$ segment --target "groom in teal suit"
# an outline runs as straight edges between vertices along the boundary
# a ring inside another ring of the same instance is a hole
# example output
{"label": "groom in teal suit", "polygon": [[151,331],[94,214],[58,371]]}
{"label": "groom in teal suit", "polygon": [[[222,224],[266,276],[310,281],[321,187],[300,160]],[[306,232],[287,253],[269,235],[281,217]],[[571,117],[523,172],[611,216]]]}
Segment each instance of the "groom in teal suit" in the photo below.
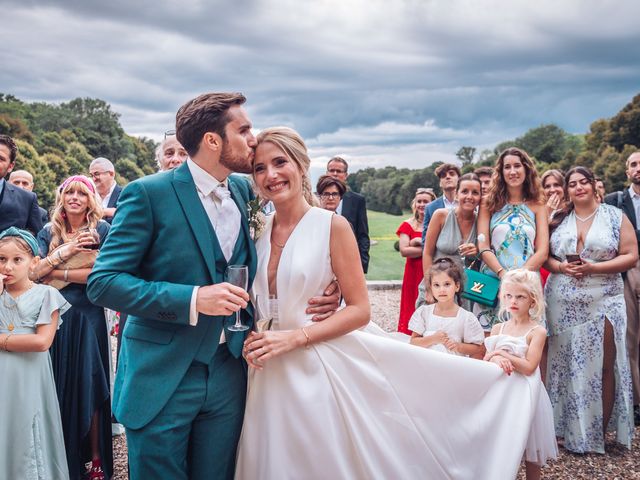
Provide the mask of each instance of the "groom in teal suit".
{"label": "groom in teal suit", "polygon": [[251,123],[243,107],[246,98],[239,94],[216,93],[199,96],[182,106],[176,116],[177,137],[191,158],[177,169],[143,178],[129,184],[122,192],[112,228],[88,281],[88,296],[95,304],[130,313],[125,327],[113,398],[113,409],[118,420],[126,427],[131,479],[233,479],[236,450],[242,424],[246,391],[246,364],[240,355],[246,332],[230,332],[227,327],[234,322],[234,312],[242,309],[243,321],[250,324],[253,320],[248,294],[244,290],[224,282],[225,268],[232,264],[248,265],[250,287],[256,271],[256,254],[247,221],[247,203],[253,196],[247,179],[230,173],[250,171],[256,141],[251,131]]}

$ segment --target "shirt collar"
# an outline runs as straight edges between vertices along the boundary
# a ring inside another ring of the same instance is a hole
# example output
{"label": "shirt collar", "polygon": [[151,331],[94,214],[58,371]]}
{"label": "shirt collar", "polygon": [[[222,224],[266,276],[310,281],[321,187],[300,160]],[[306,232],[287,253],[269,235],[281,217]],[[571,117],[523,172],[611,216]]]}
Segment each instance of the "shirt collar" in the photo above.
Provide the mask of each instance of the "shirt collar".
{"label": "shirt collar", "polygon": [[632,186],[629,187],[629,192],[632,199],[640,199],[640,195],[636,193]]}
{"label": "shirt collar", "polygon": [[6,182],[4,178],[0,178],[0,192],[1,194],[4,188],[4,186]]}
{"label": "shirt collar", "polygon": [[116,186],[117,185],[115,181],[114,181],[109,191],[102,200],[104,201],[111,198],[111,196]]}
{"label": "shirt collar", "polygon": [[457,202],[455,199],[453,201],[449,201],[446,196],[443,195],[443,199],[445,207],[449,207],[456,206]]}
{"label": "shirt collar", "polygon": [[191,158],[187,158],[187,164],[197,189],[204,195],[207,196],[220,184],[222,184],[228,188],[228,177],[221,181],[215,178],[195,163]]}

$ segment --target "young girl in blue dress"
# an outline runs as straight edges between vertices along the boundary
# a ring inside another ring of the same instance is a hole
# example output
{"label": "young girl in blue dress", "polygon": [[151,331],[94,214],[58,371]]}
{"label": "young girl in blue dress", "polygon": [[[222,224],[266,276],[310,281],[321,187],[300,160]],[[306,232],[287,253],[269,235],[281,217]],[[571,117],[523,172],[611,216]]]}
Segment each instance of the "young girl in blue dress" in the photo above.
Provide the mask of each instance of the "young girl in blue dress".
{"label": "young girl in blue dress", "polygon": [[52,287],[36,284],[29,279],[29,273],[37,262],[38,246],[36,240],[29,232],[12,227],[0,233],[0,375],[5,391],[0,407],[0,416],[2,423],[0,430],[0,479],[69,479],[61,420],[50,358],[48,351],[59,325],[60,317],[70,306],[58,291]]}
{"label": "young girl in blue dress", "polygon": [[552,409],[548,394],[541,380],[539,367],[546,338],[546,330],[540,323],[545,307],[541,285],[537,274],[525,269],[516,269],[508,272],[502,277],[500,295],[500,313],[510,319],[493,326],[490,336],[485,339],[486,353],[485,360],[495,363],[509,375],[513,373],[524,375],[531,382],[532,392],[539,392],[535,399],[534,414],[524,456],[526,468],[526,476],[528,480],[540,479],[541,468],[548,459],[555,459],[557,455],[557,444],[555,434]]}
{"label": "young girl in blue dress", "polygon": [[434,262],[427,273],[425,281],[429,287],[429,293],[434,299],[436,303],[421,306],[414,313],[409,320],[409,329],[413,332],[410,342],[415,345],[446,353],[475,357],[481,359],[484,352],[483,344],[484,338],[484,332],[475,315],[459,306],[455,298],[461,289],[462,275],[461,269],[454,261],[447,257],[442,257]]}

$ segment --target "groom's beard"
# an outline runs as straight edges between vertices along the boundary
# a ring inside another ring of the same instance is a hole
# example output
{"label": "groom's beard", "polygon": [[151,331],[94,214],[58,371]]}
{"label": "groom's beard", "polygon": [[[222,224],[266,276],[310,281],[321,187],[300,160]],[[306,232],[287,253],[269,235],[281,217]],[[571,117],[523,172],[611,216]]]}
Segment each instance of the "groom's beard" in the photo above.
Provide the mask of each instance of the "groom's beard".
{"label": "groom's beard", "polygon": [[253,154],[248,158],[245,156],[235,153],[226,140],[224,140],[220,160],[221,165],[234,172],[241,173],[253,173],[253,167],[252,162],[253,160]]}

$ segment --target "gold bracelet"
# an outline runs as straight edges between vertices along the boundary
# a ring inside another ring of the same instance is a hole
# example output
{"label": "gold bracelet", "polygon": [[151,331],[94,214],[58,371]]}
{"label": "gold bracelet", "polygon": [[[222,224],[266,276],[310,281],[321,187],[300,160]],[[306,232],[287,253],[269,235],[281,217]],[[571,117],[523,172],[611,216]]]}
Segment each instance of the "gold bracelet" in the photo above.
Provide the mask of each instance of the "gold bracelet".
{"label": "gold bracelet", "polygon": [[50,256],[46,256],[48,257],[45,257],[46,262],[48,263],[51,268],[55,268],[55,265],[51,259]]}
{"label": "gold bracelet", "polygon": [[59,249],[56,253],[57,256],[60,261],[60,263],[64,263],[66,262],[63,258]]}
{"label": "gold bracelet", "polygon": [[304,327],[300,329],[305,336],[306,338],[305,348],[307,348],[308,350],[309,346],[310,338]]}
{"label": "gold bracelet", "polygon": [[504,271],[504,269],[502,266],[496,273],[497,276],[499,277],[500,272]]}
{"label": "gold bracelet", "polygon": [[68,282],[68,277],[69,269],[65,269],[64,272],[63,278],[65,282]]}
{"label": "gold bracelet", "polygon": [[7,352],[9,352],[8,347],[8,341],[10,336],[12,336],[12,334],[10,332],[5,338],[4,342],[4,346],[3,349]]}

